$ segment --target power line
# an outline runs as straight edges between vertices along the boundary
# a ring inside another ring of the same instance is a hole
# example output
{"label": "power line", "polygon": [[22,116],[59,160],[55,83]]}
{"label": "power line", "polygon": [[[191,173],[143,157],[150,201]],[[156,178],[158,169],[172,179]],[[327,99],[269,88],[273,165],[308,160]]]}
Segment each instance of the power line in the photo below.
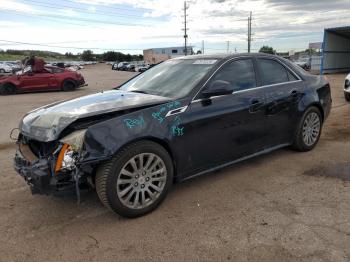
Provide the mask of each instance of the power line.
{"label": "power line", "polygon": [[[138,12],[134,9],[123,7],[116,7],[108,5],[108,9],[117,10],[122,10],[129,11]],[[76,4],[78,3],[87,5],[91,6],[92,4],[94,7],[94,4],[92,3],[79,2],[67,0],[64,1],[67,2]],[[144,8],[142,7],[138,9],[151,10],[148,8]],[[101,6],[100,4],[99,6]]]}
{"label": "power line", "polygon": [[[102,24],[106,24],[130,26],[149,26],[149,25],[134,23],[117,22],[113,22],[105,20],[87,19],[82,18],[78,18],[74,17],[74,20],[82,22],[86,22]],[[43,14],[27,14],[29,13],[23,14],[20,10],[14,9],[15,10],[9,9],[1,8],[1,10],[5,10],[6,12],[10,12],[22,15],[35,17],[39,17],[52,18],[64,20],[72,20],[72,17],[60,15],[56,15],[50,14],[51,15]],[[69,24],[72,22],[66,22]],[[75,24],[78,25],[82,25],[80,24]]]}
{"label": "power line", "polygon": [[[94,11],[90,11],[89,13],[89,10],[82,8],[65,5],[59,4],[60,5],[57,4],[53,5],[49,3],[45,3],[31,0],[27,0],[27,2],[31,2],[32,5],[34,5],[47,8],[56,9],[59,7],[65,8],[69,8],[71,10],[77,10],[81,13],[92,14],[99,14],[105,16],[110,16],[115,17],[116,15],[124,17],[143,18],[145,18],[141,15],[137,15],[122,13],[113,12],[107,11],[100,12]],[[151,19],[149,18],[148,18],[146,19]]]}
{"label": "power line", "polygon": [[118,50],[131,51],[138,50],[142,50],[144,49],[136,48],[132,48],[134,49],[128,48],[130,49],[120,48],[104,48],[86,47],[75,47],[67,46],[49,45],[40,43],[36,43],[22,42],[16,41],[4,40],[0,39],[0,42],[15,44],[19,44],[35,46],[50,47],[57,48],[74,49],[85,50],[89,49],[94,50],[104,50],[109,51]]}
{"label": "power line", "polygon": [[[10,10],[0,9],[2,13],[3,12],[8,13],[17,14],[21,16],[25,16],[30,17],[35,19],[39,19],[41,22],[42,20],[43,19],[39,17],[35,17],[35,15],[27,14],[25,14],[20,11]],[[44,19],[47,20],[55,22],[61,21],[63,20],[61,19],[57,19],[53,17],[48,17]],[[69,24],[79,26],[90,26],[86,24],[81,24],[72,22],[65,22],[65,24]],[[59,22],[61,23],[63,22]]]}

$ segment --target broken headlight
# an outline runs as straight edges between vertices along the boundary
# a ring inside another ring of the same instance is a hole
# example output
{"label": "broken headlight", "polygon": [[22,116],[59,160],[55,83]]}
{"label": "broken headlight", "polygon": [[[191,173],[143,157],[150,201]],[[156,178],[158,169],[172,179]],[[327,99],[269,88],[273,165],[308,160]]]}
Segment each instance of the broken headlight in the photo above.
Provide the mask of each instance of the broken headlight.
{"label": "broken headlight", "polygon": [[78,158],[83,145],[86,129],[82,130],[79,130],[72,133],[61,139],[60,141],[62,144],[60,151],[58,155],[55,168],[55,172],[57,172],[61,170],[71,170],[75,169],[75,165]]}
{"label": "broken headlight", "polygon": [[86,131],[86,129],[82,130],[80,130],[73,132],[60,140],[61,143],[69,145],[72,151],[77,152],[81,151],[83,144]]}

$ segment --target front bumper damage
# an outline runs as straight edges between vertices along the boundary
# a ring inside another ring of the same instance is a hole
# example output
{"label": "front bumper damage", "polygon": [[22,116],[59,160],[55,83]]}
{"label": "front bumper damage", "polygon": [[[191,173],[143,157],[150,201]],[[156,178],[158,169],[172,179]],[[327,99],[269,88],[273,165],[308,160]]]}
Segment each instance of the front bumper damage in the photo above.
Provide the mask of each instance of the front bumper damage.
{"label": "front bumper damage", "polygon": [[51,176],[48,161],[43,159],[40,160],[36,163],[32,164],[23,157],[19,151],[17,151],[14,160],[14,168],[25,180],[30,186],[31,190],[33,194],[50,194],[56,190],[57,181]]}
{"label": "front bumper damage", "polygon": [[[54,194],[55,192],[75,189],[79,189],[79,185],[82,174],[80,174],[78,167],[72,170],[55,173],[54,168],[56,163],[56,159],[54,155],[50,157],[44,158],[39,158],[34,161],[29,161],[22,153],[18,144],[16,152],[14,159],[14,168],[20,176],[21,175],[30,187],[33,194],[40,194],[47,195]],[[77,191],[78,199],[80,194]]]}

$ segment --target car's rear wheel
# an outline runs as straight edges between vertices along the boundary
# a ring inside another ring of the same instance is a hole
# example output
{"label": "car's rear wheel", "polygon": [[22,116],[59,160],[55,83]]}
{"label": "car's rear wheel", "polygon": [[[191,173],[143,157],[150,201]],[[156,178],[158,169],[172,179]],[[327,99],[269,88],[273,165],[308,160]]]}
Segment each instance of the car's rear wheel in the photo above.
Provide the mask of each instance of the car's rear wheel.
{"label": "car's rear wheel", "polygon": [[66,80],[63,82],[62,89],[64,91],[71,91],[75,89],[76,88],[76,84],[72,81],[70,80]]}
{"label": "car's rear wheel", "polygon": [[0,86],[0,94],[3,95],[8,95],[15,94],[16,92],[16,87],[12,84],[10,83],[6,83]]}
{"label": "car's rear wheel", "polygon": [[5,73],[5,70],[4,69],[0,69],[0,73]]}
{"label": "car's rear wheel", "polygon": [[97,193],[102,203],[109,208],[120,215],[126,217],[137,217],[153,211],[165,198],[172,184],[173,178],[173,162],[167,151],[163,147],[156,143],[149,141],[140,141],[126,147],[110,160],[99,166],[96,175],[95,181]]}
{"label": "car's rear wheel", "polygon": [[322,128],[322,117],[320,111],[317,107],[311,106],[313,107],[308,108],[301,119],[298,125],[295,136],[293,146],[296,150],[304,152],[312,150],[316,145],[319,140],[321,134]]}
{"label": "car's rear wheel", "polygon": [[350,93],[346,92],[344,92],[344,96],[346,100],[346,101],[350,102]]}

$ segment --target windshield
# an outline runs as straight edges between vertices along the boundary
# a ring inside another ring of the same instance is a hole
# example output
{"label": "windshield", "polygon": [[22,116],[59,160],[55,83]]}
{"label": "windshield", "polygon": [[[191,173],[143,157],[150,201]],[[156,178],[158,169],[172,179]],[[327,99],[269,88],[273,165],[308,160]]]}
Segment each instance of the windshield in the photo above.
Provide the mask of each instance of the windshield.
{"label": "windshield", "polygon": [[131,80],[120,87],[120,90],[138,92],[161,96],[172,98],[181,98],[187,95],[194,87],[209,71],[216,64],[217,60],[199,59],[178,59],[174,60],[168,60],[150,69]]}

